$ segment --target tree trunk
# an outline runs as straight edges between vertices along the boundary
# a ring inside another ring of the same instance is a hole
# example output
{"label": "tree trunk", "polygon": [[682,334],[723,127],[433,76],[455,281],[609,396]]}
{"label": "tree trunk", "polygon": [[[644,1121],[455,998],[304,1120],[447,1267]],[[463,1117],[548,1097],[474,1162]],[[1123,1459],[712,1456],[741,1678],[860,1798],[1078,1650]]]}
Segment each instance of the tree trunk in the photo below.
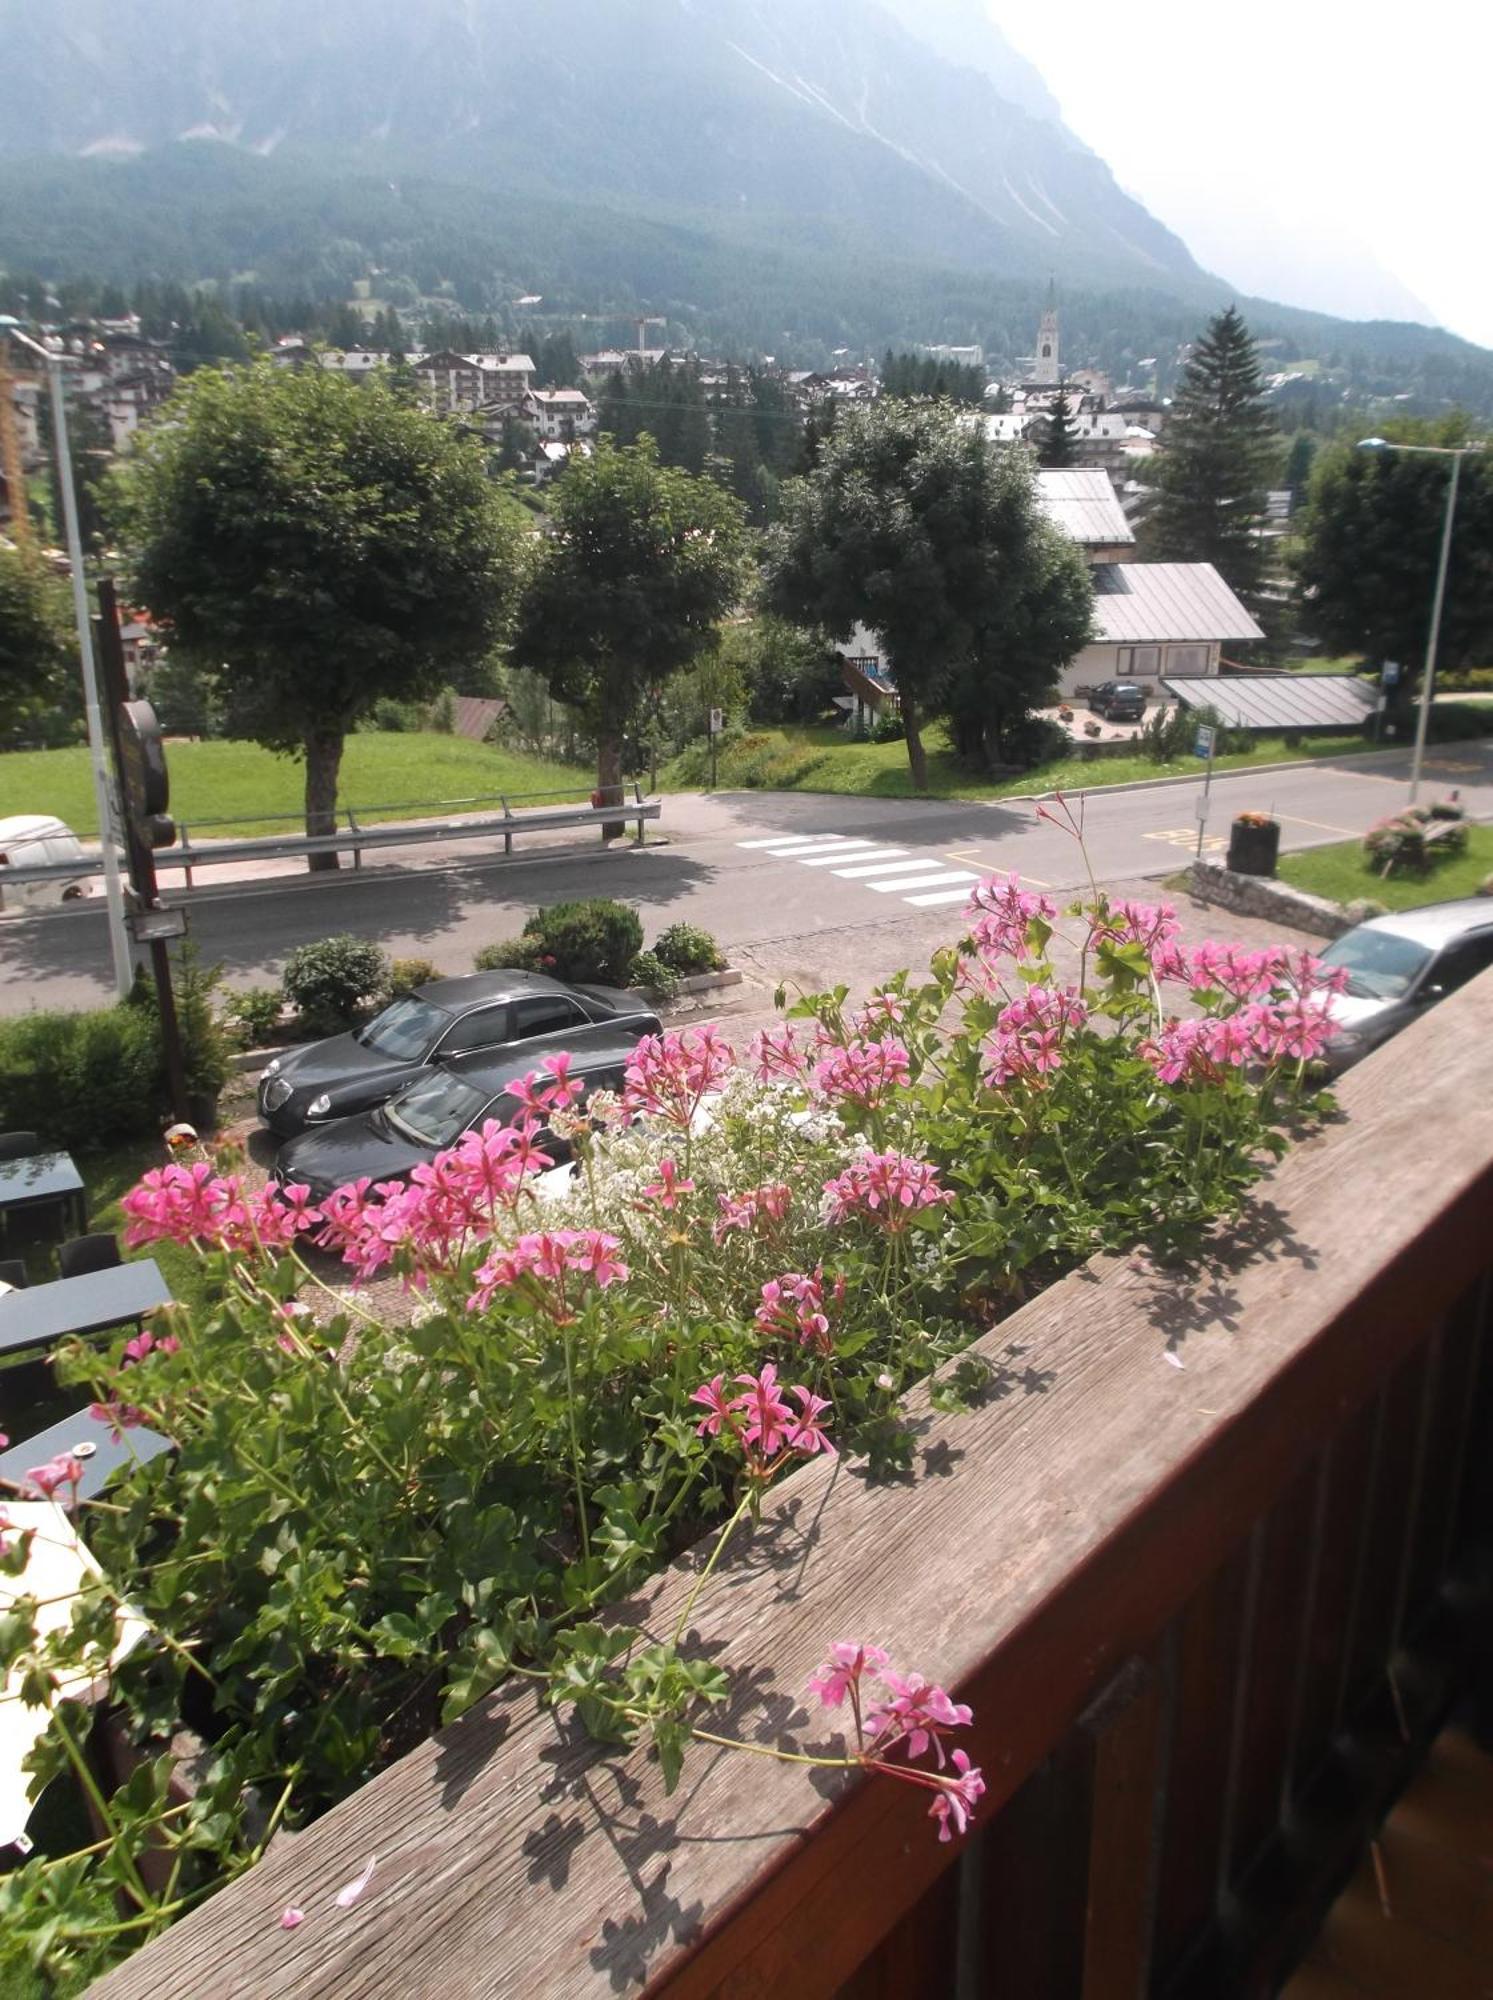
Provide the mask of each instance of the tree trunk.
{"label": "tree trunk", "polygon": [[901,700],[901,711],[904,727],[909,762],[914,789],[919,795],[927,792],[927,764],[926,753],[921,736],[918,716],[913,702],[904,694]]}
{"label": "tree trunk", "polygon": [[[621,805],[623,797],[621,773],[622,759],[622,739],[615,734],[603,734],[598,738],[597,753],[597,803],[601,805]],[[626,830],[625,821],[607,821],[602,826],[603,840],[622,837]]]}
{"label": "tree trunk", "polygon": [[[305,820],[307,835],[335,833],[338,783],[345,738],[340,731],[325,730],[308,733],[305,744]],[[308,855],[308,869],[312,872],[338,869],[340,859],[334,852]]]}

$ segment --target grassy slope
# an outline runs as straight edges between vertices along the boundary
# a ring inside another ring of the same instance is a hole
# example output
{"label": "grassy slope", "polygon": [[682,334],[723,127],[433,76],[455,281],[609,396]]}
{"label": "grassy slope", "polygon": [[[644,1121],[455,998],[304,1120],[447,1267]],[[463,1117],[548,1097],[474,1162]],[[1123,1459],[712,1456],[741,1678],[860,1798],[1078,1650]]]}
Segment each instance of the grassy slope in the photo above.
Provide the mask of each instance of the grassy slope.
{"label": "grassy slope", "polygon": [[[835,727],[786,727],[752,731],[721,754],[718,781],[720,788],[784,789],[866,796],[913,796],[905,743],[848,743]],[[1202,771],[1201,763],[1189,758],[1161,765],[1141,755],[1068,759],[1011,777],[993,779],[976,777],[956,761],[940,728],[925,733],[929,756],[929,791],[931,796],[985,799],[1059,789],[1075,790]],[[1280,736],[1261,737],[1251,750],[1218,758],[1215,769],[1233,769],[1316,755],[1341,755],[1375,747],[1367,738],[1308,737],[1299,749],[1287,752]],[[685,789],[678,766],[660,775],[665,786]]]}
{"label": "grassy slope", "polygon": [[1493,827],[1471,825],[1467,854],[1443,860],[1427,876],[1395,875],[1384,878],[1368,863],[1357,840],[1340,843],[1282,857],[1279,866],[1280,877],[1294,886],[1342,903],[1368,897],[1394,909],[1470,896],[1493,871]]}
{"label": "grassy slope", "polygon": [[[367,733],[349,738],[342,769],[341,796],[355,807],[402,807],[493,792],[522,793],[565,791],[577,799],[588,796],[594,781],[587,771],[436,733]],[[211,829],[213,834],[280,830],[256,822],[256,815],[297,814],[302,806],[303,766],[246,742],[175,742],[168,747],[173,813],[193,828],[212,819],[231,822]],[[0,794],[9,812],[55,813],[84,838],[97,831],[87,750],[79,748],[0,755]]]}

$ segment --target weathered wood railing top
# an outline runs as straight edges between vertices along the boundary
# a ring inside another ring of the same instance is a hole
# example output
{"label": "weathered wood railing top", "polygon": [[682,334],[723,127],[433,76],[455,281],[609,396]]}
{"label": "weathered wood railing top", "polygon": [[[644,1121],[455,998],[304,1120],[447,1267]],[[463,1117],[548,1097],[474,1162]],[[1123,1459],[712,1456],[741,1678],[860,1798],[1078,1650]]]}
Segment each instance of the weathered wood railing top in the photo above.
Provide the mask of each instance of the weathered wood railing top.
{"label": "weathered wood railing top", "polygon": [[[1378,1389],[1429,1323],[1489,1262],[1493,1188],[1493,974],[1435,1009],[1342,1083],[1343,1119],[1296,1148],[1259,1194],[1248,1244],[1208,1275],[1168,1279],[1102,1259],[1035,1300],[981,1343],[999,1371],[995,1394],[976,1413],[941,1417],[917,1394],[918,1470],[908,1483],[878,1486],[824,1462],[801,1472],[769,1502],[763,1527],[699,1601],[698,1639],[737,1671],[742,1694],[724,1730],[768,1742],[826,1741],[833,1718],[807,1712],[800,1691],[831,1640],[871,1639],[976,1704],[970,1751],[990,1782],[985,1817],[1020,1785],[1114,1672],[1213,1570],[1334,1426]],[[694,1748],[672,1798],[645,1753],[604,1754],[519,1690],[502,1693],[390,1769],[98,1986],[111,2000],[202,2000],[202,1996],[583,1995],[666,1987],[671,1995],[831,1992],[947,1863],[916,1789],[884,1781],[839,1783],[766,1758]],[[658,1580],[629,1617],[666,1631],[689,1585],[688,1563]],[[374,1853],[378,1868],[364,1897],[344,1912],[331,1899]],[[294,1932],[277,1927],[289,1904],[307,1912]]]}

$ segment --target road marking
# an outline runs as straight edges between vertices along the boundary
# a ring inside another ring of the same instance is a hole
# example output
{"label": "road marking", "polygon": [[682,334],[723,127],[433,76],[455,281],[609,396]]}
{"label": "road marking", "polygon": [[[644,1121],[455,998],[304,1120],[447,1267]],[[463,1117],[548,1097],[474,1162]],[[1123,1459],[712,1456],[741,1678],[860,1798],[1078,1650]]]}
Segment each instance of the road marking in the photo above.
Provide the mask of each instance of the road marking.
{"label": "road marking", "polygon": [[817,835],[809,837],[799,836],[763,844],[764,850],[773,858],[793,858],[803,853],[824,850],[834,847],[838,851],[850,845],[848,837],[840,835]]}
{"label": "road marking", "polygon": [[[1198,837],[1196,827],[1149,832],[1143,837],[1188,850],[1196,850]],[[1224,850],[1229,843],[1225,836],[1205,835],[1202,842],[1202,851],[1210,853]]]}
{"label": "road marking", "polygon": [[843,858],[861,863],[895,859],[905,856],[909,850],[899,846],[878,848],[871,844],[856,844],[864,851],[838,850],[829,854],[799,857],[803,865],[811,867],[832,866]]}
{"label": "road marking", "polygon": [[[738,847],[746,849],[770,849],[789,843],[797,843],[807,837],[802,835],[793,836],[782,834],[758,838],[737,842]],[[818,839],[826,836],[813,836],[808,838]],[[841,836],[827,836],[838,839]]]}
{"label": "road marking", "polygon": [[920,908],[967,902],[970,893],[967,886],[956,889],[909,896],[905,899],[910,906]]}
{"label": "road marking", "polygon": [[926,858],[895,861],[871,862],[861,861],[860,864],[833,869],[834,876],[846,879],[857,879],[869,877],[888,877],[911,871],[925,870],[931,865]]}
{"label": "road marking", "polygon": [[1347,837],[1355,837],[1355,830],[1290,814],[1280,813],[1277,817],[1290,823],[1304,825]]}
{"label": "road marking", "polygon": [[980,878],[967,871],[950,871],[941,869],[935,872],[927,873],[893,881],[871,882],[867,886],[880,893],[889,893],[948,885],[962,880],[966,884],[975,882]]}

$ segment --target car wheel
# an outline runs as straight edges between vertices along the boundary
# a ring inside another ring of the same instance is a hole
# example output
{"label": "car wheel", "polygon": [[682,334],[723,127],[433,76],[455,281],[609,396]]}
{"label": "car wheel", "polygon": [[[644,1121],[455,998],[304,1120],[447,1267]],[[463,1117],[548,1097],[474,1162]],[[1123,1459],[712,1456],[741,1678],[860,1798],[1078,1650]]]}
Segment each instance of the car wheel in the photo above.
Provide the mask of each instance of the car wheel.
{"label": "car wheel", "polygon": [[85,896],[86,892],[82,884],[73,883],[65,886],[61,893],[61,900],[66,901],[80,900]]}

